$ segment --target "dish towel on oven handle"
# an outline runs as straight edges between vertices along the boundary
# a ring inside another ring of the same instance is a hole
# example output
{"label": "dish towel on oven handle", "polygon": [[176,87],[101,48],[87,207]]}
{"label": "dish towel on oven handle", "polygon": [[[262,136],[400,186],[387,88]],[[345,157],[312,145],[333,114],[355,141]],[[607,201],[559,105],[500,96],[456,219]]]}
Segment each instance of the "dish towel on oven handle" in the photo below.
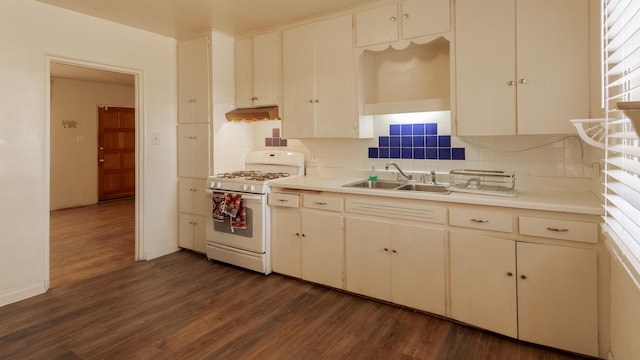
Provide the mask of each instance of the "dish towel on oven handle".
{"label": "dish towel on oven handle", "polygon": [[214,192],[212,195],[212,216],[215,222],[224,222],[225,215],[224,212],[225,200],[226,196],[224,192]]}
{"label": "dish towel on oven handle", "polygon": [[240,229],[247,229],[247,221],[245,201],[240,194],[226,193],[224,203],[223,212],[231,217],[231,230]]}

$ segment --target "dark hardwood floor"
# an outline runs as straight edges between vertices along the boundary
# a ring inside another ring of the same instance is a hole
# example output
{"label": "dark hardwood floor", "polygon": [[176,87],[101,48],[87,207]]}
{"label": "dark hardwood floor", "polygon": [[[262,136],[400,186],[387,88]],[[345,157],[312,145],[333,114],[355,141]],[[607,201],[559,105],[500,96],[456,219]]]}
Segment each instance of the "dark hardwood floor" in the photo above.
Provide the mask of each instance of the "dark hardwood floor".
{"label": "dark hardwood floor", "polygon": [[420,313],[359,297],[275,274],[267,276],[218,263],[211,263],[202,255],[181,251],[150,261],[136,263],[95,277],[56,287],[44,294],[0,308],[0,359],[335,359],[502,359],[517,360],[540,359],[576,359],[580,357],[515,341]]}
{"label": "dark hardwood floor", "polygon": [[119,268],[133,264],[135,257],[135,198],[130,198],[81,207],[58,210],[50,212],[50,287],[52,288],[88,278]]}

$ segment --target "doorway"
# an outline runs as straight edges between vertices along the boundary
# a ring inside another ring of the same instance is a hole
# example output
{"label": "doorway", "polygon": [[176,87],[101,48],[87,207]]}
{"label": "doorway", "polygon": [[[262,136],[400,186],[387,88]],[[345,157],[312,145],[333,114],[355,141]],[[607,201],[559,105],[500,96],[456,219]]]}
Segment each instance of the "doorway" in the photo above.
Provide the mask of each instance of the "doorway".
{"label": "doorway", "polygon": [[135,110],[137,103],[137,74],[89,64],[50,59],[50,129],[49,133],[50,147],[49,172],[50,180],[49,283],[51,288],[86,279],[131,264],[138,259],[138,238],[137,234],[139,201],[136,196],[136,188],[138,168],[136,126],[139,120]]}

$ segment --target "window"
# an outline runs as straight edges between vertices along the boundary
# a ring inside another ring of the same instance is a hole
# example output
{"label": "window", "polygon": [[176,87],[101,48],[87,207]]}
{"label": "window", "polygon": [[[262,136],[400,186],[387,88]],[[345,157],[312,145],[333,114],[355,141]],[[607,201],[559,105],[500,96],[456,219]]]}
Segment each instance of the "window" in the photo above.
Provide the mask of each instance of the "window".
{"label": "window", "polygon": [[[640,278],[640,138],[640,128],[635,128],[628,119],[640,114],[640,0],[602,0],[602,27],[603,97],[607,121],[606,165],[605,178],[605,215],[604,230],[610,246],[632,272],[637,283]],[[624,107],[632,109],[624,114],[618,109]]]}

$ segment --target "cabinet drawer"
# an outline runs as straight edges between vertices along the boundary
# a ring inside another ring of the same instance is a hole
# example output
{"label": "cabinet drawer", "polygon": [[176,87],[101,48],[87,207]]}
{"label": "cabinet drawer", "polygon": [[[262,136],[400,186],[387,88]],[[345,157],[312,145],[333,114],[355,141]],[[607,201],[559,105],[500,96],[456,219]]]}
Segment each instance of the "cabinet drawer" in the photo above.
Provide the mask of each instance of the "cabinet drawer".
{"label": "cabinet drawer", "polygon": [[513,217],[510,213],[481,209],[450,209],[450,224],[454,226],[504,232],[513,232]]}
{"label": "cabinet drawer", "polygon": [[343,198],[339,197],[330,197],[318,195],[304,195],[303,202],[303,207],[307,208],[316,209],[326,210],[339,212],[343,211]]}
{"label": "cabinet drawer", "polygon": [[268,205],[271,206],[289,207],[294,208],[298,208],[300,204],[300,195],[296,194],[288,193],[281,193],[273,192],[268,194]]}
{"label": "cabinet drawer", "polygon": [[598,239],[598,225],[594,223],[566,220],[551,219],[532,217],[521,216],[519,219],[520,234],[534,236],[558,239],[576,241],[590,243],[597,243]]}

